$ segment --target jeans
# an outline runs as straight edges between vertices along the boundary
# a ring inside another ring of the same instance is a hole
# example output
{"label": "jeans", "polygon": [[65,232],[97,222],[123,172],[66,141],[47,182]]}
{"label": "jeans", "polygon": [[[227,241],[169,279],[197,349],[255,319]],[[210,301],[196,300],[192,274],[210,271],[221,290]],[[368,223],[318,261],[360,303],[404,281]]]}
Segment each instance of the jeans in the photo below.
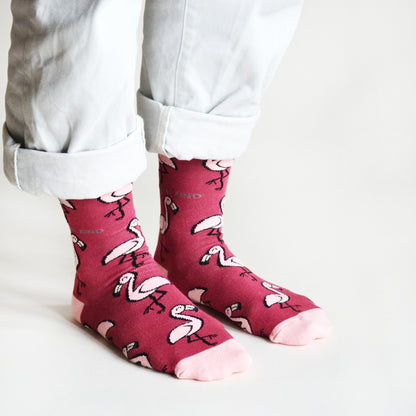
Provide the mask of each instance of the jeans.
{"label": "jeans", "polygon": [[302,0],[147,0],[144,14],[144,35],[140,87],[136,94],[135,81],[137,50],[137,33],[142,5],[140,0],[11,0],[13,18],[6,98],[6,120],[3,127],[4,153],[4,171],[9,181],[24,191],[63,198],[93,198],[116,189],[136,179],[146,167],[145,150],[180,159],[234,159],[245,151],[260,112],[260,102],[293,35],[301,12]]}

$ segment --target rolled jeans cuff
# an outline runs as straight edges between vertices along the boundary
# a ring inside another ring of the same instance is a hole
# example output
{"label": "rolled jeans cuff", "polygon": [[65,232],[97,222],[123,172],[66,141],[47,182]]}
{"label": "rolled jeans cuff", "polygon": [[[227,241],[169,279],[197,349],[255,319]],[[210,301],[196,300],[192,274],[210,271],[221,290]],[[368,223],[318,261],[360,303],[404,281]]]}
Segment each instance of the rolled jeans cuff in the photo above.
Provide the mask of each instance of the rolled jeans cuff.
{"label": "rolled jeans cuff", "polygon": [[130,182],[134,181],[146,168],[146,159],[143,129],[143,121],[138,117],[137,128],[133,131],[123,140],[105,148],[72,153],[58,153],[24,148],[12,138],[5,123],[3,127],[4,155],[4,171],[7,179],[21,190],[37,195],[49,195],[64,199],[78,199],[95,198],[104,194],[118,189]]}
{"label": "rolled jeans cuff", "polygon": [[173,106],[166,106],[145,96],[138,90],[137,95],[138,112],[144,120],[146,147],[148,151],[157,153],[183,160],[198,159],[233,159],[239,157],[246,149],[260,113],[249,117],[231,117],[193,111]]}

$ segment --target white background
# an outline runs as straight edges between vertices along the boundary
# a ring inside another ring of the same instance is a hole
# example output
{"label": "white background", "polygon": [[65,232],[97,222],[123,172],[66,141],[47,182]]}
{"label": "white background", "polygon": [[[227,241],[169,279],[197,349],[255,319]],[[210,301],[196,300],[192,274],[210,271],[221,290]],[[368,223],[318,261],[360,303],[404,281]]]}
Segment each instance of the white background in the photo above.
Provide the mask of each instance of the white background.
{"label": "white background", "polygon": [[[252,415],[256,414],[297,415],[416,415],[416,283],[416,3],[409,0],[307,0],[296,35],[264,100],[262,116],[247,152],[233,166],[225,217],[225,234],[232,250],[260,276],[308,296],[325,309],[334,327],[332,337],[305,347],[276,346],[263,339],[248,335],[224,321],[227,328],[247,349],[255,362],[249,371],[220,382],[202,383],[181,380],[131,365],[102,340],[89,334],[72,320],[69,306],[74,276],[73,249],[65,219],[55,198],[28,195],[9,185],[2,174],[0,184],[0,415],[108,415],[133,414]],[[149,168],[135,183],[135,205],[151,248],[155,248],[158,226],[157,162],[154,155],[149,155]],[[11,20],[8,1],[0,2],[0,96],[4,96]],[[0,118],[4,120],[4,105],[1,101]]]}

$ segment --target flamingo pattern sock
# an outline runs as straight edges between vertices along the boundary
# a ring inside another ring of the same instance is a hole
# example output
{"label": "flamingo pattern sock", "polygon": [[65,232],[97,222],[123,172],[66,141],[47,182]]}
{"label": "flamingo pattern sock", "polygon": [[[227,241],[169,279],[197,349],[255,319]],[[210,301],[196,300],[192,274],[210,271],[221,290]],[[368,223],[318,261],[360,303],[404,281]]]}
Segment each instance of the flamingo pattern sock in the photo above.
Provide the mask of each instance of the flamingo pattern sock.
{"label": "flamingo pattern sock", "polygon": [[221,379],[235,372],[244,371],[250,363],[251,359],[240,344],[226,331],[222,324],[199,309],[168,280],[150,254],[136,217],[132,195],[132,184],[95,199],[73,200],[59,200],[70,228],[75,251],[76,274],[72,302],[74,317],[83,325],[97,332],[121,350],[125,357],[133,363],[167,373],[173,373],[179,378],[202,380]]}
{"label": "flamingo pattern sock", "polygon": [[224,314],[247,332],[269,338],[272,342],[290,345],[305,345],[315,339],[327,336],[330,331],[330,324],[324,312],[307,297],[294,293],[275,284],[264,280],[255,274],[232,253],[223,240],[222,227],[225,196],[232,160],[196,160],[184,161],[159,155],[159,168],[161,207],[160,233],[155,259],[166,272],[170,280],[185,294],[196,303],[204,304]]}

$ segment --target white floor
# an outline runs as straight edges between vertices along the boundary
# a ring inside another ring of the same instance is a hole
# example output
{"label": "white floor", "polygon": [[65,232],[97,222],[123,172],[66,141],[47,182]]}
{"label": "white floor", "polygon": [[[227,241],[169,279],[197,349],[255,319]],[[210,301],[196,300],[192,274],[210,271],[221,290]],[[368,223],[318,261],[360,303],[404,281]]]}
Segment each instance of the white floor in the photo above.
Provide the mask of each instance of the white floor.
{"label": "white floor", "polygon": [[[416,319],[415,306],[416,280],[416,174],[415,53],[407,36],[402,37],[401,52],[392,47],[387,52],[396,58],[394,65],[376,67],[372,56],[356,78],[355,65],[345,65],[344,54],[333,39],[342,40],[342,28],[331,26],[333,37],[324,36],[311,22],[320,17],[310,4],[306,9],[295,40],[265,100],[263,114],[248,152],[236,162],[231,175],[225,218],[225,235],[234,252],[261,276],[312,298],[326,310],[334,328],[332,336],[306,347],[283,347],[246,334],[224,320],[226,327],[247,349],[255,362],[249,371],[220,382],[204,383],[183,381],[132,365],[100,339],[73,322],[69,305],[74,273],[72,244],[63,215],[55,198],[37,197],[16,190],[0,174],[0,414],[5,416],[26,415],[91,415],[145,414],[250,415],[254,414],[363,416],[374,415],[412,416],[416,414]],[[148,171],[135,182],[135,204],[151,248],[155,247],[158,224],[157,161],[151,154]],[[380,24],[378,33],[385,42],[371,49],[349,48],[345,54],[356,57],[379,52],[390,46]],[[365,34],[364,18],[345,6],[343,12],[356,20],[356,29]],[[402,9],[399,35],[411,32],[406,10]],[[4,95],[6,50],[1,49],[1,91]],[[322,62],[310,59],[307,51],[314,46]],[[380,9],[387,20],[391,12],[382,0]],[[2,29],[2,45],[7,43],[7,30]],[[321,0],[316,3],[322,7],[332,4]],[[330,9],[334,16],[341,11]]]}
{"label": "white floor", "polygon": [[[250,371],[221,382],[209,383],[186,382],[130,365],[100,339],[89,334],[72,320],[69,305],[73,273],[72,243],[61,210],[54,199],[35,197],[21,193],[0,180],[2,198],[1,209],[0,284],[1,336],[0,353],[1,415],[110,414],[137,410],[180,415],[184,406],[206,416],[222,407],[224,414],[279,410],[279,414],[376,415],[415,415],[415,314],[414,310],[416,229],[416,192],[405,187],[380,191],[376,189],[354,189],[356,184],[325,188],[306,179],[303,185],[290,176],[291,188],[280,179],[276,183],[271,174],[281,177],[282,168],[268,169],[265,176],[258,169],[252,177],[245,172],[252,158],[247,157],[235,166],[233,175],[243,177],[252,190],[254,180],[262,176],[270,183],[270,194],[254,193],[256,204],[231,182],[226,231],[236,252],[254,269],[269,279],[310,296],[326,310],[334,326],[333,337],[306,347],[289,347],[273,345],[260,338],[249,336],[225,322],[232,334],[247,347],[255,362]],[[140,204],[140,195],[144,188],[157,183],[155,175],[150,171],[135,184],[138,211],[153,247],[157,228],[157,202],[155,194],[144,204]],[[276,207],[270,206],[275,192],[281,195]],[[150,158],[153,171],[156,167],[155,158]],[[270,214],[277,217],[275,221],[268,220]]]}

